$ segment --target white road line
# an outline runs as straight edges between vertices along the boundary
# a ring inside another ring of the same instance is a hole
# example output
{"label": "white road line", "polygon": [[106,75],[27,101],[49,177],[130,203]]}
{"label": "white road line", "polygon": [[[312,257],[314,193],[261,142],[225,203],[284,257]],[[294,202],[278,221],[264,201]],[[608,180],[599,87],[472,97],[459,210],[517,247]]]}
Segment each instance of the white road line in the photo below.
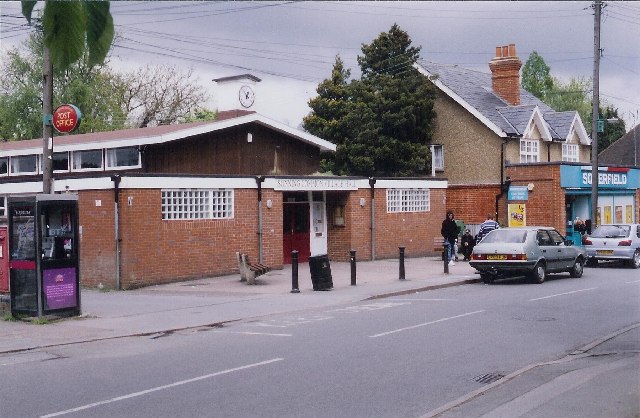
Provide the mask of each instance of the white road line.
{"label": "white road line", "polygon": [[555,297],[567,295],[581,292],[593,290],[597,289],[597,287],[592,287],[594,288],[589,288],[563,293],[551,295],[538,298],[531,299],[528,301],[536,301]]}
{"label": "white road line", "polygon": [[290,337],[293,335],[291,334],[283,334],[269,333],[257,332],[237,331],[213,331],[216,333],[228,333],[235,334],[256,335],[276,336],[281,337]]}
{"label": "white road line", "polygon": [[640,281],[640,280],[634,280],[636,281],[625,282],[625,284],[630,284],[639,283]]}
{"label": "white road line", "polygon": [[393,301],[459,301],[456,299],[434,298],[407,298],[405,299],[388,299],[386,300]]}
{"label": "white road line", "polygon": [[392,334],[421,327],[442,322],[449,320],[455,319],[472,315],[484,312],[484,310],[480,310],[459,315],[445,318],[425,323],[415,325],[408,327],[398,329],[370,336],[370,338],[375,338]]}
{"label": "white road line", "polygon": [[284,360],[283,358],[276,358],[264,361],[221,371],[189,379],[176,382],[166,385],[160,386],[137,392],[81,406],[63,411],[53,413],[41,416],[41,418],[46,418],[64,415],[88,409],[107,404],[125,400],[141,396],[158,391],[175,387],[226,374],[238,371],[261,366]]}

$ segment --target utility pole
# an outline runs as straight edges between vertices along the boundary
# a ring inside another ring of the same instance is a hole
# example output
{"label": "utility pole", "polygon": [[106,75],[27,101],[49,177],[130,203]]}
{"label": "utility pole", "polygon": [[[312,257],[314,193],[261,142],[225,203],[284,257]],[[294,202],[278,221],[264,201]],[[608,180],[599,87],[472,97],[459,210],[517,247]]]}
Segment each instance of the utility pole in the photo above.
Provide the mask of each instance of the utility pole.
{"label": "utility pole", "polygon": [[53,173],[52,157],[53,151],[53,68],[49,48],[44,46],[43,81],[43,158],[42,162],[43,178],[43,193],[48,194],[52,193]]}
{"label": "utility pole", "polygon": [[599,109],[599,69],[601,49],[600,46],[600,31],[601,9],[602,7],[601,0],[594,0],[594,49],[593,86],[593,96],[592,103],[593,107],[592,116],[592,141],[591,145],[592,179],[592,190],[591,195],[592,199],[591,218],[592,229],[597,226],[598,190],[598,131]]}

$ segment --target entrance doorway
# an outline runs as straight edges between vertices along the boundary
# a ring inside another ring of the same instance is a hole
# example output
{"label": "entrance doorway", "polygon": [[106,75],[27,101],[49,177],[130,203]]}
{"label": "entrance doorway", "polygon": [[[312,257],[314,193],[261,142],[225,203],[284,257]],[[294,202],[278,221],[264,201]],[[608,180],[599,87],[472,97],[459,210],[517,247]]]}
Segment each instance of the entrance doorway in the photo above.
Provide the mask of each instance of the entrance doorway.
{"label": "entrance doorway", "polygon": [[309,222],[310,216],[310,207],[307,201],[302,202],[298,201],[285,201],[283,204],[283,259],[285,264],[291,264],[291,253],[294,249],[298,251],[298,262],[307,262],[310,255],[310,226]]}

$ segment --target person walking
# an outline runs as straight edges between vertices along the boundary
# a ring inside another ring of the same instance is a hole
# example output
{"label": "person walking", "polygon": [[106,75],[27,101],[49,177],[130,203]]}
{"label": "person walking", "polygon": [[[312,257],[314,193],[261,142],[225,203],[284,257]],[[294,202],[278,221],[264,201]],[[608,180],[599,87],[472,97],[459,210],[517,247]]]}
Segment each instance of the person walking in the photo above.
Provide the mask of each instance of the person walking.
{"label": "person walking", "polygon": [[454,214],[452,210],[448,210],[446,214],[446,218],[443,220],[441,228],[441,234],[444,239],[444,245],[447,257],[447,262],[451,265],[455,265],[453,259],[455,256],[453,253],[458,234],[458,227],[454,219]]}
{"label": "person walking", "polygon": [[476,237],[476,244],[480,242],[489,232],[500,227],[498,223],[494,220],[494,216],[492,214],[488,214],[486,219],[480,226],[479,232]]}
{"label": "person walking", "polygon": [[473,248],[475,244],[475,239],[471,234],[469,229],[465,229],[465,231],[461,239],[462,253],[464,258],[463,261],[470,261],[471,256]]}

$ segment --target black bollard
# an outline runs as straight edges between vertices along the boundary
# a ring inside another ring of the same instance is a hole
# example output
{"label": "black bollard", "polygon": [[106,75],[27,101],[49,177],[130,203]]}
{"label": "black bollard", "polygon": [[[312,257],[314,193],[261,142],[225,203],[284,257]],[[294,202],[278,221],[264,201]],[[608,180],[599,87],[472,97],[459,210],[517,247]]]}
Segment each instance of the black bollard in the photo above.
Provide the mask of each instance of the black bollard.
{"label": "black bollard", "polygon": [[405,247],[403,246],[399,246],[399,280],[405,280],[405,274],[404,257]]}
{"label": "black bollard", "polygon": [[350,255],[351,275],[351,284],[352,286],[356,286],[356,250],[350,250]]}
{"label": "black bollard", "polygon": [[448,259],[448,248],[444,243],[443,245],[443,249],[442,256],[444,264],[444,272],[445,274],[449,274],[449,267],[447,259]]}
{"label": "black bollard", "polygon": [[292,288],[291,293],[300,293],[298,282],[298,252],[297,250],[293,250],[291,254],[292,266]]}

